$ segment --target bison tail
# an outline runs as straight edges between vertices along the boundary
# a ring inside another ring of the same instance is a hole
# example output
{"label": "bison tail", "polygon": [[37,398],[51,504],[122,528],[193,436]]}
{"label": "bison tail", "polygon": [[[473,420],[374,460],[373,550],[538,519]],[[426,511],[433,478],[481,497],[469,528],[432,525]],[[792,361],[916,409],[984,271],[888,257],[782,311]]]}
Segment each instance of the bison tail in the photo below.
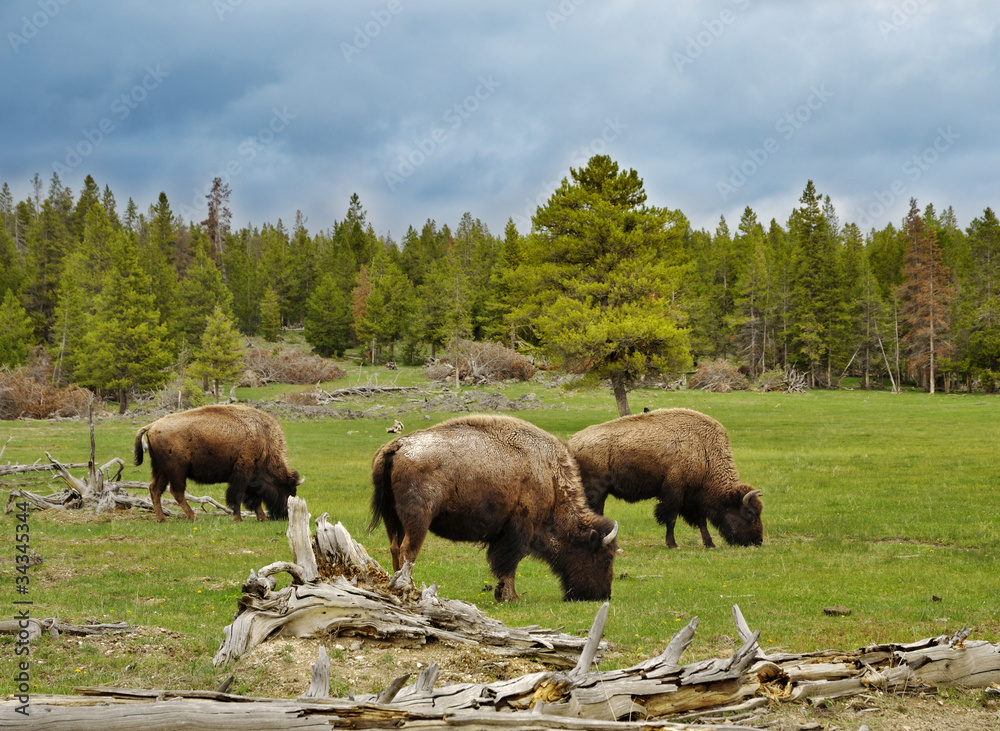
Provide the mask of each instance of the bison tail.
{"label": "bison tail", "polygon": [[143,463],[143,455],[144,451],[143,444],[143,438],[148,430],[148,426],[140,428],[136,435],[134,446],[134,463],[137,467]]}
{"label": "bison tail", "polygon": [[393,461],[397,446],[395,441],[379,449],[373,460],[372,475],[373,491],[371,499],[371,519],[367,529],[369,533],[377,528],[386,516],[391,515],[395,512],[395,501],[391,483]]}

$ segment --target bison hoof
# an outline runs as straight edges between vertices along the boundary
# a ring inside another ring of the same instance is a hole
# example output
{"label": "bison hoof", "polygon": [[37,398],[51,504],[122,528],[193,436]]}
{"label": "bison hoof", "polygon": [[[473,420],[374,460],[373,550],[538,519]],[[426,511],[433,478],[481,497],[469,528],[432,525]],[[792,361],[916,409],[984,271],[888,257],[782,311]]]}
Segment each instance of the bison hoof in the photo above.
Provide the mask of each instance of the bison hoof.
{"label": "bison hoof", "polygon": [[516,592],[513,585],[509,585],[503,581],[499,581],[494,590],[494,595],[497,602],[516,602],[521,600],[521,598]]}

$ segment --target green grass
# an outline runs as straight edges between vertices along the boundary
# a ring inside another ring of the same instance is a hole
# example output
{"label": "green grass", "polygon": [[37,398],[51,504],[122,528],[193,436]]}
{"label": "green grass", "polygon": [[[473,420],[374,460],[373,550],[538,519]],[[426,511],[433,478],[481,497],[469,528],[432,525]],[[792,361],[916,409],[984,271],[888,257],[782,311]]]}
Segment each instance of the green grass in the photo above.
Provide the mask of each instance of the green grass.
{"label": "green grass", "polygon": [[[678,551],[665,550],[663,529],[653,520],[653,503],[608,502],[607,514],[621,523],[621,545],[606,636],[615,646],[602,667],[626,666],[662,650],[674,632],[697,615],[700,627],[685,660],[729,654],[733,649],[732,604],[738,604],[765,647],[796,651],[857,648],[878,641],[909,641],[973,627],[973,638],[1000,641],[1000,429],[1000,399],[980,396],[833,392],[782,394],[642,391],[630,395],[632,409],[683,406],[703,411],[727,426],[741,478],[763,491],[765,542],[761,548],[703,550],[697,530],[678,524]],[[138,636],[99,643],[74,637],[40,638],[32,648],[32,681],[40,692],[67,692],[76,685],[213,688],[235,669],[210,665],[249,571],[289,557],[284,523],[234,522],[223,516],[201,516],[195,524],[175,519],[159,525],[149,515],[84,516],[47,511],[30,515],[31,546],[44,560],[31,574],[32,616],[74,623],[124,621],[147,628]],[[283,421],[292,465],[307,478],[300,491],[314,517],[324,512],[343,523],[382,565],[390,565],[384,530],[367,535],[370,460],[376,448],[394,436],[385,432],[392,419]],[[558,582],[544,563],[522,561],[518,586],[524,602],[498,606],[484,586],[492,582],[481,547],[431,537],[417,561],[415,581],[440,584],[441,595],[473,602],[508,625],[537,624],[585,634],[599,605],[561,602]],[[562,437],[616,415],[609,392],[577,391],[534,383],[492,388],[512,398],[533,390],[544,408],[516,414]],[[3,462],[32,463],[48,451],[63,462],[87,461],[90,434],[84,421],[0,422],[0,443],[11,437]],[[99,463],[120,455],[128,464],[124,478],[147,480],[149,466],[130,466],[134,430],[149,419],[139,415],[132,421],[105,419],[96,424]],[[9,559],[0,562],[0,599],[9,615],[14,599],[14,515],[0,517]],[[454,414],[411,412],[400,415],[407,431],[429,426]],[[266,688],[266,673],[237,670],[237,692]],[[0,659],[14,667],[10,637],[0,638]],[[224,486],[191,486],[190,493],[222,497]],[[821,611],[832,604],[851,608],[850,617],[829,617]],[[46,493],[62,484],[34,481],[32,491]],[[419,383],[418,369],[403,369],[399,378]],[[360,399],[345,406],[364,410],[374,402]],[[3,665],[0,693],[13,676]]]}

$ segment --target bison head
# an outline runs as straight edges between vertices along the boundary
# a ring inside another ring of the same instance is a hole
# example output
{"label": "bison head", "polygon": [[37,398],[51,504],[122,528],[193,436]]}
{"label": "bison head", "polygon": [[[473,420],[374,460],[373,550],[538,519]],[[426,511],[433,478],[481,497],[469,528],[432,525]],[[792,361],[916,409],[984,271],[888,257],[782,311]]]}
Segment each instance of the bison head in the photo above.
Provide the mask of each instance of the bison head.
{"label": "bison head", "polygon": [[759,497],[760,491],[741,483],[735,494],[737,499],[724,513],[718,527],[720,534],[730,545],[751,546],[760,546],[763,541],[763,525],[761,519],[763,505]]}
{"label": "bison head", "polygon": [[273,520],[287,520],[288,516],[287,504],[288,498],[297,495],[297,488],[303,481],[297,471],[287,471],[284,476],[265,479],[258,483],[251,482],[246,494],[244,502],[250,510],[255,510],[262,502],[266,507],[269,518]]}
{"label": "bison head", "polygon": [[613,561],[619,550],[616,539],[618,528],[617,523],[601,516],[593,516],[592,520],[580,526],[580,531],[568,540],[547,540],[551,549],[542,558],[549,562],[555,573],[559,576],[565,601],[602,601],[610,598],[613,575]]}

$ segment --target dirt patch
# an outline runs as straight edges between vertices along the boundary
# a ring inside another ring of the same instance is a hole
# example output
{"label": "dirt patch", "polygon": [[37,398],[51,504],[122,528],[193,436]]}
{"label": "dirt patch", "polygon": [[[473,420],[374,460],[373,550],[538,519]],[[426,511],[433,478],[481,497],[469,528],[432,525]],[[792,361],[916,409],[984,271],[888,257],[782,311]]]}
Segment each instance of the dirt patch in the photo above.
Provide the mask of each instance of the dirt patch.
{"label": "dirt patch", "polygon": [[331,695],[335,697],[381,692],[390,682],[401,675],[411,674],[411,682],[432,661],[439,666],[438,685],[465,683],[488,683],[550,669],[540,663],[518,658],[503,658],[484,650],[435,643],[409,648],[375,640],[346,637],[322,639],[279,638],[263,643],[238,660],[232,672],[235,676],[234,687],[243,685],[240,692],[250,695],[266,697],[295,697],[305,692],[310,685],[312,665],[316,662],[320,645],[326,647],[331,663]]}
{"label": "dirt patch", "polygon": [[743,724],[775,731],[802,731],[813,729],[827,731],[855,731],[865,727],[870,731],[997,731],[1000,727],[1000,712],[997,701],[985,699],[981,691],[961,691],[949,690],[946,697],[901,697],[877,695],[860,696],[820,708],[811,708],[807,705],[785,706]]}

